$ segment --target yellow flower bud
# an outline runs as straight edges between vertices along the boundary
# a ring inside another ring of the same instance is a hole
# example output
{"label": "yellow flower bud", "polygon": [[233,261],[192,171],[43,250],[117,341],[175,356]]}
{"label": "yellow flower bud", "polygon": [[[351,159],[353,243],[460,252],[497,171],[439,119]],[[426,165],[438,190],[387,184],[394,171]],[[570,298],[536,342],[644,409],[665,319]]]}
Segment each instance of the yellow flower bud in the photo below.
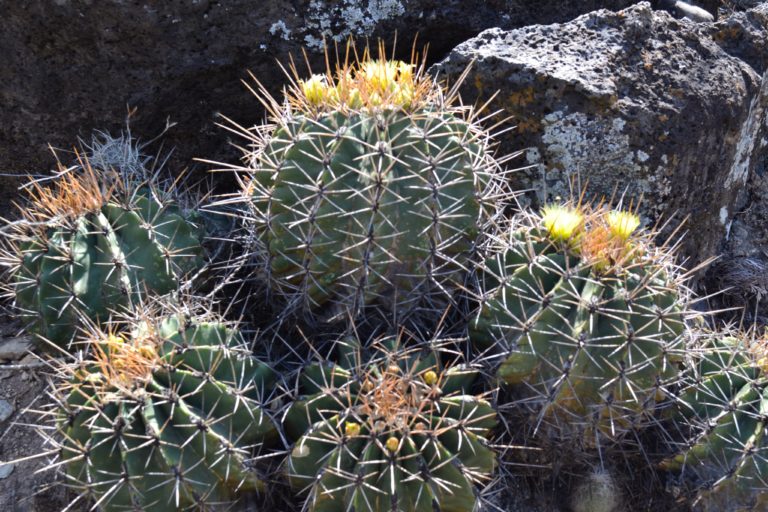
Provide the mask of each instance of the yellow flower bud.
{"label": "yellow flower bud", "polygon": [[406,63],[402,61],[397,61],[397,68],[399,80],[402,82],[412,82],[414,77],[413,74],[414,65]]}
{"label": "yellow flower bud", "polygon": [[355,436],[359,434],[360,430],[360,426],[358,423],[352,422],[345,422],[345,435],[350,436]]}
{"label": "yellow flower bud", "polygon": [[426,384],[431,386],[435,384],[437,382],[438,378],[438,377],[435,371],[430,370],[423,374],[423,379]]}
{"label": "yellow flower bud", "polygon": [[387,449],[392,453],[396,452],[399,446],[399,440],[398,438],[393,436],[393,437],[388,438],[385,444]]}

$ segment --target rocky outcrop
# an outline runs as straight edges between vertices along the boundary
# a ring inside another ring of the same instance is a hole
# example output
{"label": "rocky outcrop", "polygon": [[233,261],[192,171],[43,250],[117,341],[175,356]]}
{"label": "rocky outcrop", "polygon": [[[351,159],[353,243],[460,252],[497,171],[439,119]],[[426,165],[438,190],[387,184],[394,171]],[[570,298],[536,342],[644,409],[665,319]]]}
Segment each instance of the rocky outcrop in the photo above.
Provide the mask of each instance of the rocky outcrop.
{"label": "rocky outcrop", "polygon": [[[286,64],[292,53],[301,64],[303,48],[316,69],[324,65],[320,50],[323,39],[341,41],[349,36],[398,38],[399,54],[409,56],[413,38],[418,32],[420,43],[430,43],[430,55],[437,59],[463,40],[491,26],[517,27],[529,24],[564,21],[601,7],[616,9],[630,5],[634,0],[580,0],[574,3],[555,0],[301,0],[286,2],[242,0],[206,0],[147,2],[128,0],[29,0],[0,2],[2,13],[0,83],[0,174],[45,173],[54,163],[47,146],[70,149],[78,135],[88,137],[94,128],[116,131],[122,128],[128,107],[137,109],[132,130],[146,140],[161,132],[168,118],[178,124],[164,137],[165,147],[176,147],[173,167],[186,166],[195,155],[226,161],[238,158],[227,142],[226,132],[215,127],[216,113],[223,113],[246,125],[260,121],[264,114],[258,102],[251,97],[240,82],[250,69],[272,92],[277,92],[285,81],[277,61]],[[20,180],[0,179],[0,214],[4,214]]]}
{"label": "rocky outcrop", "polygon": [[500,91],[488,109],[500,111],[499,117],[511,116],[517,129],[505,132],[499,140],[502,153],[525,149],[525,159],[517,164],[525,168],[512,177],[519,189],[533,189],[526,195],[527,201],[538,205],[557,196],[568,196],[571,187],[586,187],[589,196],[624,197],[624,202],[641,203],[641,214],[648,225],[675,217],[674,224],[688,216],[686,227],[691,234],[684,239],[682,251],[692,265],[720,253],[734,217],[748,199],[746,185],[756,166],[766,99],[760,92],[761,77],[753,67],[728,53],[711,38],[711,25],[678,20],[644,2],[619,12],[600,10],[567,23],[510,30],[491,29],[456,47],[446,59],[431,69],[449,80],[456,77],[471,61],[475,63],[462,89],[465,102],[483,101]]}

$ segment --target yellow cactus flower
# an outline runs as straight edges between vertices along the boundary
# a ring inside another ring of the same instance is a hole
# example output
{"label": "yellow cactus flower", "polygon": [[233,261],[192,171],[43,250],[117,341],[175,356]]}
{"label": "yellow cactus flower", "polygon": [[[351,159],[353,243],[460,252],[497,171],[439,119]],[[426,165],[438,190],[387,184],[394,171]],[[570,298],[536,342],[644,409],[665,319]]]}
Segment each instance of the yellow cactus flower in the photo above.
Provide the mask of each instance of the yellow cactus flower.
{"label": "yellow cactus flower", "polygon": [[430,370],[423,374],[423,379],[426,384],[431,386],[435,384],[437,382],[438,378],[437,373],[434,371]]}
{"label": "yellow cactus flower", "polygon": [[316,74],[308,79],[300,82],[300,86],[303,93],[308,102],[312,105],[317,106],[321,104],[326,100],[327,96],[328,87],[326,83],[326,78],[324,75]]}
{"label": "yellow cactus flower", "polygon": [[412,101],[415,94],[415,90],[412,84],[405,83],[407,84],[398,84],[394,93],[393,98],[394,103],[401,106],[406,109],[410,107]]}
{"label": "yellow cactus flower", "polygon": [[412,83],[414,79],[414,75],[413,71],[415,66],[413,64],[409,64],[402,61],[397,61],[397,68],[399,81],[402,83]]}
{"label": "yellow cactus flower", "polygon": [[391,90],[395,84],[397,76],[399,61],[370,60],[363,63],[360,71],[366,81],[370,86],[383,92]]}
{"label": "yellow cactus flower", "polygon": [[350,436],[354,436],[359,435],[360,431],[360,426],[358,423],[354,422],[345,422],[345,435]]}
{"label": "yellow cactus flower", "polygon": [[350,108],[360,108],[363,104],[363,102],[358,88],[352,88],[349,92],[346,102]]}
{"label": "yellow cactus flower", "polygon": [[399,446],[399,440],[398,438],[393,436],[393,437],[388,438],[385,444],[386,448],[392,453],[396,452]]}
{"label": "yellow cactus flower", "polygon": [[566,241],[572,238],[580,229],[583,224],[584,219],[584,215],[576,208],[554,205],[543,207],[542,214],[543,224],[550,238],[556,241]]}
{"label": "yellow cactus flower", "polygon": [[606,220],[607,223],[612,235],[622,240],[627,240],[640,225],[640,217],[630,212],[615,210],[608,213]]}

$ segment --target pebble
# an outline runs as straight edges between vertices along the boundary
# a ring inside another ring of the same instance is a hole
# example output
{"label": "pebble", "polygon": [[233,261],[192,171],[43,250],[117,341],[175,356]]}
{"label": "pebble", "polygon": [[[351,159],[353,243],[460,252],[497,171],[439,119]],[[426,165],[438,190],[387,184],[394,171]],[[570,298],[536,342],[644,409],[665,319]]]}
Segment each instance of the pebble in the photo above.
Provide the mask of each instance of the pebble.
{"label": "pebble", "polygon": [[6,400],[0,398],[0,424],[6,420],[11,417],[14,411],[14,408],[12,404]]}
{"label": "pebble", "polygon": [[28,336],[19,336],[21,337],[8,338],[0,341],[0,361],[16,361],[24,357],[32,348],[32,339]]}
{"label": "pebble", "polygon": [[13,471],[15,467],[15,464],[5,463],[6,464],[0,463],[0,479],[4,479],[8,477]]}

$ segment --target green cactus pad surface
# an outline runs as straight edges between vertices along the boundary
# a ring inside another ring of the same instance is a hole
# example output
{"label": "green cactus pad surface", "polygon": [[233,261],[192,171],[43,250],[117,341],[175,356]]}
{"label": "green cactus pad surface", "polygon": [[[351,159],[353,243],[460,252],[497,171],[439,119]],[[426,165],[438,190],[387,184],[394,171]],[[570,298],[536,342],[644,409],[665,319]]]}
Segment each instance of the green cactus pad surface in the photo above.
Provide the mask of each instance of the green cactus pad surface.
{"label": "green cactus pad surface", "polygon": [[393,511],[454,512],[474,510],[477,500],[473,486],[478,480],[490,477],[496,466],[495,452],[487,445],[486,437],[496,424],[496,412],[482,397],[470,394],[469,388],[477,375],[476,371],[459,367],[442,368],[433,354],[421,356],[399,352],[389,352],[359,369],[349,369],[336,365],[319,363],[308,366],[300,375],[298,389],[301,396],[291,405],[284,418],[285,431],[295,443],[286,463],[290,483],[295,490],[309,494],[304,507],[311,512],[350,510],[364,512]]}
{"label": "green cactus pad surface", "polygon": [[720,333],[705,333],[705,342],[685,376],[688,385],[679,398],[673,419],[683,425],[688,425],[694,434],[685,451],[660,463],[663,469],[679,473],[687,487],[692,489],[700,509],[706,511],[726,510],[743,512],[765,510],[768,504],[768,387],[764,366],[765,359],[757,362],[751,353],[751,340],[746,336],[736,337]]}
{"label": "green cactus pad surface", "polygon": [[355,309],[373,303],[400,308],[413,306],[426,297],[449,296],[466,278],[479,232],[501,210],[500,193],[502,181],[498,163],[490,156],[489,135],[479,126],[468,109],[450,106],[438,85],[418,74],[415,79],[410,64],[369,61],[340,70],[336,78],[315,76],[290,98],[296,104],[280,114],[270,132],[260,132],[256,151],[248,156],[252,178],[244,192],[252,207],[258,236],[267,255],[266,268],[275,287],[304,309],[312,309],[335,301]]}
{"label": "green cactus pad surface", "polygon": [[237,493],[261,489],[262,483],[248,465],[256,450],[277,440],[277,430],[262,406],[277,377],[270,367],[250,357],[239,332],[214,321],[196,321],[177,314],[159,319],[142,321],[129,337],[107,336],[93,341],[93,358],[70,371],[72,378],[59,391],[57,422],[61,462],[66,473],[67,484],[90,498],[104,511],[141,510],[146,511],[207,510],[214,506],[231,505]]}
{"label": "green cactus pad surface", "polygon": [[181,278],[203,268],[202,228],[195,213],[188,213],[153,187],[143,186],[128,191],[128,187],[114,185],[107,191],[108,181],[116,175],[88,169],[86,173],[62,177],[53,190],[40,193],[32,207],[38,211],[27,215],[28,223],[19,225],[13,236],[13,255],[19,261],[13,269],[12,286],[18,308],[43,349],[69,348],[78,328],[78,318],[84,316],[95,322],[105,321],[113,313],[149,294],[162,295],[177,289]]}
{"label": "green cactus pad surface", "polygon": [[677,376],[677,363],[682,355],[686,292],[675,275],[676,270],[667,251],[652,246],[649,239],[633,233],[640,221],[631,214],[565,206],[546,208],[541,216],[532,213],[519,215],[513,228],[497,240],[490,257],[480,272],[481,287],[485,292],[481,309],[470,327],[470,337],[476,348],[498,363],[498,378],[517,387],[525,397],[520,401],[533,416],[531,423],[568,438],[581,431],[586,441],[599,432],[614,439],[651,421],[666,384]]}

